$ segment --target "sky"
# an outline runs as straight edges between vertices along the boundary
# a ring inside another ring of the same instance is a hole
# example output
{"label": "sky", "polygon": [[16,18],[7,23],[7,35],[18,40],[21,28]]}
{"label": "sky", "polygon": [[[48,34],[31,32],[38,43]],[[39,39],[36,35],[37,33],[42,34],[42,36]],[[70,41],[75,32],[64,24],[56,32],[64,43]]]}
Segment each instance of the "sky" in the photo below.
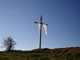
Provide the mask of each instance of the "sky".
{"label": "sky", "polygon": [[0,50],[4,50],[4,47],[2,47],[3,43],[4,40],[8,38],[6,37],[12,37],[15,42],[16,42],[15,49],[22,50],[30,50],[39,48],[39,38],[40,40],[38,26],[39,25],[32,23],[36,21],[39,22],[40,20],[40,16],[44,17],[43,18],[43,22],[48,24],[48,34],[46,37],[43,29],[42,36],[42,48],[52,48],[50,49],[57,48],[74,47],[80,47],[80,0],[0,0]]}

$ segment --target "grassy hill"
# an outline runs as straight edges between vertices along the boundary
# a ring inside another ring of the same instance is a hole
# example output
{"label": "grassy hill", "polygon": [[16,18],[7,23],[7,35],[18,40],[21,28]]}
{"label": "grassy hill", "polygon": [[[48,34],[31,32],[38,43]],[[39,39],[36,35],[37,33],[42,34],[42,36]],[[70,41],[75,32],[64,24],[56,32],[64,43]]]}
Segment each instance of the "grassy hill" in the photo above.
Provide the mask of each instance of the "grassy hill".
{"label": "grassy hill", "polygon": [[74,47],[70,48],[62,48],[50,49],[46,48],[42,49],[35,49],[31,51],[9,51],[11,52],[1,51],[0,54],[0,60],[80,60],[80,47]]}

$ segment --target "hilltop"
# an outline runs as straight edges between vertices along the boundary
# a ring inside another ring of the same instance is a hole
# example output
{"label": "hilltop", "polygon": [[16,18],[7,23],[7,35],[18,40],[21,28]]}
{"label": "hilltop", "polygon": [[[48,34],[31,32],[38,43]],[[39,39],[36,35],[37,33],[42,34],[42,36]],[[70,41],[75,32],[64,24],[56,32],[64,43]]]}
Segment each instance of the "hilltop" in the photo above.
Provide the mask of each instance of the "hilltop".
{"label": "hilltop", "polygon": [[69,48],[59,48],[51,49],[45,48],[41,49],[37,49],[31,50],[36,52],[37,52],[37,51],[49,53],[80,53],[80,47],[71,47]]}

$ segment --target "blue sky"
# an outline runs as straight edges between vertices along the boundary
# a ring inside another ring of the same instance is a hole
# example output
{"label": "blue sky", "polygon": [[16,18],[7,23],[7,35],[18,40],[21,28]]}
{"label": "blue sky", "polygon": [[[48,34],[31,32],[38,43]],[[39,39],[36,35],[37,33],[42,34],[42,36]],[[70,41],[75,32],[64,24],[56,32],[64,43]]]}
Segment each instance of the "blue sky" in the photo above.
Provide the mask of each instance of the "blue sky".
{"label": "blue sky", "polygon": [[[42,41],[42,48],[58,48],[71,47],[75,47],[80,46],[80,1],[78,0],[0,0],[0,43],[1,41],[0,46],[3,46],[1,45],[3,41],[3,40],[10,36],[16,41],[16,44],[15,49],[28,50],[34,49],[38,48],[39,42],[39,35],[38,26],[32,22],[37,21],[38,21],[39,23],[40,19],[39,20],[40,16],[43,16],[43,21],[44,23],[48,23],[48,36],[46,37],[44,33],[44,32],[43,30]],[[3,48],[0,48],[0,50],[3,50]]]}

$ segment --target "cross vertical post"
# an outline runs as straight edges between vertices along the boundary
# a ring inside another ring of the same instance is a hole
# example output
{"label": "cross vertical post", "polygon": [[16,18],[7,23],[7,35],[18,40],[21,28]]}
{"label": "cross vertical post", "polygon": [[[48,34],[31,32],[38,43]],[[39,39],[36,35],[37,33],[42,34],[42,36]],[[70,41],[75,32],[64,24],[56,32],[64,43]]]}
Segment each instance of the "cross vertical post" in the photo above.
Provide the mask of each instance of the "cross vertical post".
{"label": "cross vertical post", "polygon": [[40,38],[39,49],[41,49],[41,44],[42,32],[42,15],[40,18]]}

